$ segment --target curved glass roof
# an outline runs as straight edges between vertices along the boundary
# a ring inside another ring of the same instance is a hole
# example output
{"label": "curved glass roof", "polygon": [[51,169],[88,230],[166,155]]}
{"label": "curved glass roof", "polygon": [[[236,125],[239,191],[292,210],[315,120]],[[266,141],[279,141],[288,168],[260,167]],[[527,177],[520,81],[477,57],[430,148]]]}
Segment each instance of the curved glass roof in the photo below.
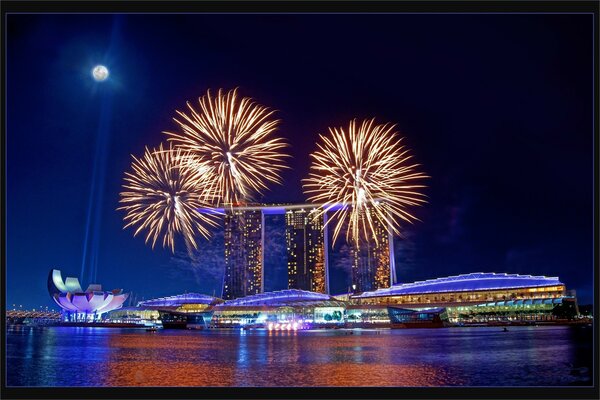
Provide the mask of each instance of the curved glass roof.
{"label": "curved glass roof", "polygon": [[558,285],[562,285],[558,277],[553,277],[497,273],[472,273],[462,275],[412,282],[414,283],[398,284],[392,287],[364,293],[351,297],[360,298],[419,294],[451,292],[490,290],[495,290],[530,287],[540,287]]}
{"label": "curved glass roof", "polygon": [[275,306],[279,305],[283,306],[298,302],[319,302],[333,299],[329,296],[330,295],[295,289],[288,289],[285,290],[263,293],[226,301],[222,306],[235,306],[262,305]]}
{"label": "curved glass roof", "polygon": [[186,293],[184,294],[154,299],[138,302],[137,306],[158,306],[167,307],[178,306],[186,304],[210,304],[220,299],[211,296],[197,293]]}

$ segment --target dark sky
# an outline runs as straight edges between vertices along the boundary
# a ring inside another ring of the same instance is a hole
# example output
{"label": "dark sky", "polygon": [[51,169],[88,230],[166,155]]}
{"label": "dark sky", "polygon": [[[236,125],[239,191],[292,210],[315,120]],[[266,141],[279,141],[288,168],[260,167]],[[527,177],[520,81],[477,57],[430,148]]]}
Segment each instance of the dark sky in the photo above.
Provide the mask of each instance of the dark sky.
{"label": "dark sky", "polygon": [[[196,263],[158,247],[154,251],[122,226],[123,213],[116,210],[124,172],[130,168],[130,154],[141,155],[145,145],[156,146],[166,138],[162,131],[176,129],[173,112],[211,89],[239,87],[241,93],[277,110],[282,122],[280,132],[290,143],[292,169],[284,173],[285,184],[265,193],[264,202],[305,202],[301,186],[318,133],[330,126],[346,125],[350,118],[376,117],[380,122],[394,122],[429,178],[429,204],[413,211],[423,221],[405,227],[405,238],[396,240],[397,279],[402,282],[473,272],[502,272],[559,276],[569,289],[576,289],[581,304],[593,301],[593,147],[592,15],[402,15],[9,15],[7,23],[7,304],[30,308],[52,304],[45,287],[48,270],[55,266],[71,277],[80,275],[95,153],[101,148],[96,190],[103,193],[94,209],[87,254],[96,257],[97,279],[106,289],[123,288],[139,299],[195,291],[220,294],[222,234],[211,243],[200,242],[203,251]],[[282,289],[286,283],[281,219],[270,223],[265,289]],[[332,268],[332,293],[346,292],[346,270],[338,260]],[[89,71],[100,62],[108,66],[112,76],[104,83],[94,83]]]}

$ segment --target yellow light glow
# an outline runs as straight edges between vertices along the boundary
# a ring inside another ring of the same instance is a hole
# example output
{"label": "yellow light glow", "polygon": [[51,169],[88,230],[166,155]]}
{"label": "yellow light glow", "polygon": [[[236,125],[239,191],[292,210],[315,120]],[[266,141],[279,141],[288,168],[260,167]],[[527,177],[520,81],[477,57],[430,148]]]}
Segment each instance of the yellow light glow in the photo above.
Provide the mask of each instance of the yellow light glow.
{"label": "yellow light glow", "polygon": [[203,184],[204,176],[188,166],[185,161],[190,155],[180,149],[171,148],[164,150],[162,143],[158,148],[152,151],[146,148],[144,156],[139,159],[133,156],[132,172],[126,172],[123,186],[126,190],[120,193],[122,206],[117,209],[126,211],[124,228],[136,225],[135,236],[146,229],[146,244],[152,239],[152,249],[162,234],[163,247],[170,247],[173,253],[175,249],[175,234],[182,234],[189,249],[198,249],[195,237],[196,232],[207,238],[211,235],[205,225],[216,226],[217,220],[214,214],[198,213],[199,208],[208,207],[214,198],[214,194]]}
{"label": "yellow light glow", "polygon": [[362,121],[359,125],[355,120],[350,121],[348,128],[329,128],[330,136],[320,135],[318,150],[311,155],[313,160],[308,178],[304,179],[304,189],[309,201],[323,205],[316,215],[322,215],[336,204],[342,204],[346,206],[336,210],[327,222],[336,221],[333,236],[334,244],[343,227],[347,224],[346,239],[358,243],[359,237],[378,239],[375,230],[375,220],[379,222],[388,233],[400,234],[400,221],[411,222],[418,219],[408,211],[408,207],[426,203],[425,195],[418,191],[426,186],[414,182],[429,176],[417,171],[419,164],[410,164],[411,156],[394,131],[394,125],[388,124],[376,125],[374,119]]}
{"label": "yellow light glow", "polygon": [[282,183],[280,173],[286,166],[283,162],[287,155],[280,151],[288,145],[280,137],[272,137],[280,121],[271,119],[274,112],[253,102],[250,98],[237,99],[237,89],[225,93],[220,88],[216,97],[212,97],[210,91],[199,99],[200,108],[198,112],[188,101],[188,113],[176,111],[180,119],[174,119],[181,129],[181,133],[164,132],[177,147],[190,152],[194,156],[189,159],[189,165],[202,173],[203,179],[202,184],[207,186],[210,191],[216,193],[218,201],[231,205],[246,201],[255,194],[259,194],[266,190],[268,183]]}

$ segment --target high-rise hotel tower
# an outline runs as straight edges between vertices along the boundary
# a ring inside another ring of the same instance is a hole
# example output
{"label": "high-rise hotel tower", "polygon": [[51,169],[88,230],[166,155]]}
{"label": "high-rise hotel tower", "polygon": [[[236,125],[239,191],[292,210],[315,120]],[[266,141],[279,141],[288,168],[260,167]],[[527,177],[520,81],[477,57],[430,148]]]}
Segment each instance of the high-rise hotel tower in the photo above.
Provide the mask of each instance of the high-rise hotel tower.
{"label": "high-rise hotel tower", "polygon": [[223,294],[222,298],[226,300],[261,293],[264,287],[264,217],[261,209],[239,210],[225,210],[225,227],[224,231],[225,253],[225,273],[223,283]]}
{"label": "high-rise hotel tower", "polygon": [[[370,213],[374,229],[372,235],[366,238],[360,237],[358,245],[352,246],[353,254],[352,277],[353,291],[357,293],[390,287],[395,281],[395,267],[393,247],[393,236],[389,234],[384,223],[378,219],[372,209],[368,209],[366,212]],[[381,207],[385,207],[384,203]]]}
{"label": "high-rise hotel tower", "polygon": [[288,289],[298,289],[321,293],[328,293],[327,249],[326,232],[324,228],[324,216],[315,218],[316,209],[307,210],[303,209],[288,209],[285,214],[286,220],[286,235],[288,270]]}

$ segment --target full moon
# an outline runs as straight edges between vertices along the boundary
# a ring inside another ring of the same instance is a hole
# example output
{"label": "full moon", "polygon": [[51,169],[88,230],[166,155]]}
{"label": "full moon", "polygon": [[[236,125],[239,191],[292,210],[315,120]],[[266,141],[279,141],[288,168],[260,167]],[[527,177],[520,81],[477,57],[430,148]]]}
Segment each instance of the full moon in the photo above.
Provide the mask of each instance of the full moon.
{"label": "full moon", "polygon": [[109,71],[108,70],[105,66],[101,65],[98,65],[93,68],[92,73],[94,79],[99,82],[103,81],[107,79],[109,75]]}

